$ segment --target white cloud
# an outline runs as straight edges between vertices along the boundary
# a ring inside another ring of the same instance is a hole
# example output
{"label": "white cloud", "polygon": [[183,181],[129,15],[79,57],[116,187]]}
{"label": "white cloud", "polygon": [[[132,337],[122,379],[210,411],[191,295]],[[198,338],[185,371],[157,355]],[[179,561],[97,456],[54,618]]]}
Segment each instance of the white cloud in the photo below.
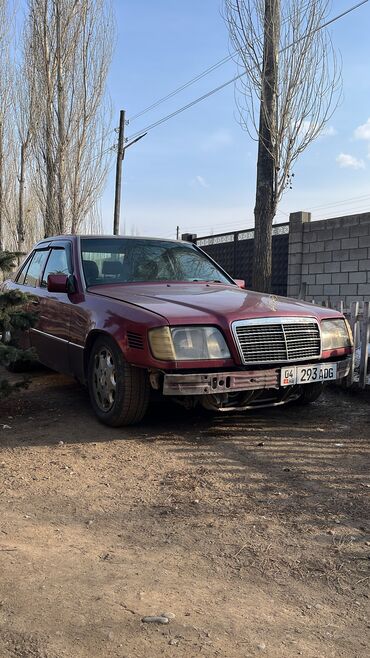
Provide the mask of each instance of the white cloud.
{"label": "white cloud", "polygon": [[341,168],[350,168],[356,170],[365,168],[365,164],[363,160],[355,157],[349,154],[340,153],[337,157],[336,161]]}
{"label": "white cloud", "polygon": [[201,175],[197,175],[195,178],[195,180],[201,187],[205,188],[209,188],[209,184],[206,181]]}
{"label": "white cloud", "polygon": [[335,126],[327,126],[322,129],[321,134],[322,136],[326,136],[330,137],[334,136],[338,134],[338,131],[333,127]]}
{"label": "white cloud", "polygon": [[[335,126],[324,126],[320,132],[318,136],[321,137],[331,137],[337,135],[337,130],[333,127]],[[314,124],[313,124],[308,120],[306,120],[302,122],[302,123],[300,131],[300,134],[303,138],[308,132],[308,131],[314,128]]]}
{"label": "white cloud", "polygon": [[209,135],[202,141],[201,146],[202,150],[208,152],[212,152],[217,151],[232,144],[232,136],[228,131],[224,130],[219,130],[214,132]]}
{"label": "white cloud", "polygon": [[363,124],[357,127],[354,132],[354,137],[357,139],[366,140],[370,140],[370,116],[367,121]]}

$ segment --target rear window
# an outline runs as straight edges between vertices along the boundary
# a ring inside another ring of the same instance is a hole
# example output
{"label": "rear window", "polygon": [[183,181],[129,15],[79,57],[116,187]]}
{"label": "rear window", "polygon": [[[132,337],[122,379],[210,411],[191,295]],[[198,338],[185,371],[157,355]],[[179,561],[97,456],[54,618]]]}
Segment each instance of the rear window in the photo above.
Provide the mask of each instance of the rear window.
{"label": "rear window", "polygon": [[221,270],[191,244],[158,240],[95,238],[83,238],[81,241],[82,263],[87,286],[111,283],[158,282],[163,281],[216,281],[224,283],[232,283]]}

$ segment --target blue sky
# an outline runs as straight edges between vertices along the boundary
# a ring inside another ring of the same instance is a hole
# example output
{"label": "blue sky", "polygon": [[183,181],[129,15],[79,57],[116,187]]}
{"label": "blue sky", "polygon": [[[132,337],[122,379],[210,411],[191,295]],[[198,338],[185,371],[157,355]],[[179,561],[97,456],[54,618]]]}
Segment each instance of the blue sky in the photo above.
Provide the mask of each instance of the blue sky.
{"label": "blue sky", "polygon": [[[256,146],[237,121],[233,84],[199,104],[149,132],[145,138],[128,150],[124,161],[121,221],[121,232],[174,237],[179,224],[181,232],[195,232],[202,235],[252,226],[255,185]],[[114,123],[118,123],[119,109],[125,109],[128,118],[229,54],[227,30],[221,17],[219,0],[139,0],[113,0],[117,24],[117,41],[109,79],[109,92],[113,103]],[[340,51],[343,63],[343,101],[330,121],[328,134],[321,137],[302,154],[295,167],[294,189],[286,192],[279,206],[276,222],[286,221],[290,212],[310,209],[315,219],[370,210],[370,2],[332,25],[331,32],[335,46]],[[130,123],[126,128],[127,137],[231,78],[236,72],[234,62],[229,62],[161,106]],[[111,232],[114,192],[114,169],[113,165],[101,203],[104,229]],[[355,4],[356,0],[333,0],[331,12],[332,16]]]}

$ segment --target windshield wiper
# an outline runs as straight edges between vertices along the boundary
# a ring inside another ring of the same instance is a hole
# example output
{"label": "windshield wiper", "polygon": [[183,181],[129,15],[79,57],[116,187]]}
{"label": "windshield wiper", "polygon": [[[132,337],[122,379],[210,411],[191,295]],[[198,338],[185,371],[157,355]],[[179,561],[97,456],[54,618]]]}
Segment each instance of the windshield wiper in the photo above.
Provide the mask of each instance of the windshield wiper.
{"label": "windshield wiper", "polygon": [[220,280],[214,279],[210,279],[206,280],[202,279],[192,279],[192,282],[196,282],[213,283],[225,283]]}

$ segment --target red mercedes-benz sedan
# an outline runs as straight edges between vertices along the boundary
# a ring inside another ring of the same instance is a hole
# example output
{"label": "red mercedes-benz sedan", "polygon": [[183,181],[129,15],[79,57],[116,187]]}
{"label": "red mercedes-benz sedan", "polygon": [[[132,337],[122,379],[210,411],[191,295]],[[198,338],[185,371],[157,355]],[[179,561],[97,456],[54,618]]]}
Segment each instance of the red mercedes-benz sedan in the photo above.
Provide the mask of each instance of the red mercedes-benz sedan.
{"label": "red mercedes-benz sedan", "polygon": [[307,403],[319,397],[325,381],[332,381],[347,376],[352,349],[351,333],[345,318],[338,312],[293,300],[243,289],[200,249],[191,243],[159,239],[128,237],[61,236],[42,240],[36,245],[12,280],[3,284],[4,289],[17,289],[30,294],[30,303],[38,317],[36,325],[24,337],[26,347],[34,347],[41,363],[57,371],[73,375],[88,386],[92,406],[99,419],[108,425],[117,426],[138,423],[145,414],[151,394],[169,396],[189,408],[200,405],[212,410],[240,410],[286,403],[295,400]]}

